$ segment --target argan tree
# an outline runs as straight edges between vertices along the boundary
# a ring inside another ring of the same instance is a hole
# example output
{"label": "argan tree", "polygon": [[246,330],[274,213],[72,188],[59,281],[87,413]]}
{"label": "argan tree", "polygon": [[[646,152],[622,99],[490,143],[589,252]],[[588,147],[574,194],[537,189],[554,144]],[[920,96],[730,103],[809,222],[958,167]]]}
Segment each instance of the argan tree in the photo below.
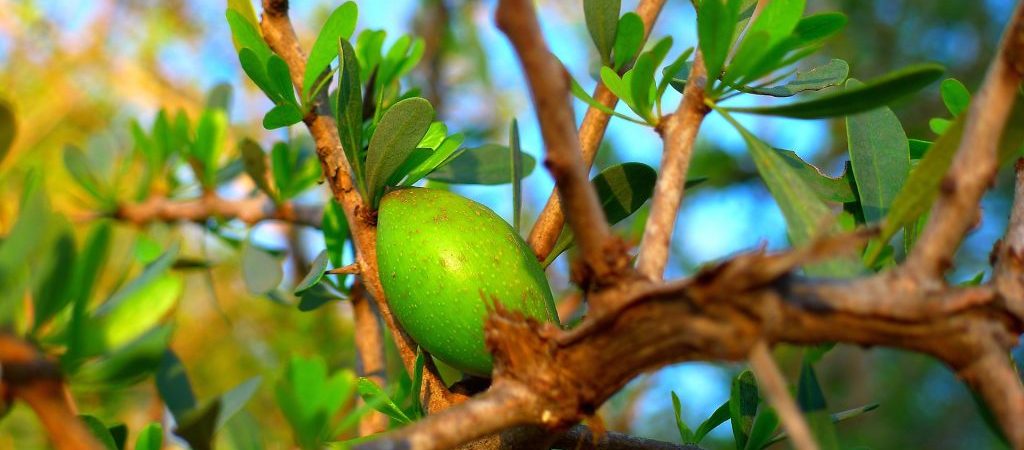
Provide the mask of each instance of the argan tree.
{"label": "argan tree", "polygon": [[[891,347],[929,355],[943,363],[977,395],[978,410],[1006,446],[1024,450],[1024,387],[1010,353],[1024,330],[1024,6],[1016,4],[982,82],[973,93],[936,64],[919,62],[862,82],[850,77],[851,66],[840,58],[811,63],[827,41],[843,31],[848,19],[842,12],[805,13],[805,0],[693,0],[697,46],[685,49],[651,31],[667,2],[640,0],[635,11],[623,13],[619,0],[586,0],[575,6],[594,44],[596,89],[586,92],[548,48],[534,1],[500,0],[492,13],[522,65],[543,140],[542,161],[521,150],[518,122],[508,124],[507,141],[482,143],[472,130],[455,130],[434,114],[444,86],[435,63],[438,33],[399,37],[387,48],[383,31],[355,31],[359,9],[353,1],[336,6],[308,47],[298,41],[286,0],[265,0],[259,12],[246,0],[229,0],[225,16],[243,73],[273,105],[260,113],[265,130],[289,129],[288,135],[241,136],[229,118],[231,90],[219,85],[198,114],[161,110],[150,124],[130,123],[131,149],[98,162],[96,146],[68,145],[63,163],[91,214],[68,218],[49,202],[46,171],[27,171],[20,201],[0,243],[0,389],[5,403],[22,401],[35,411],[53,446],[64,449],[125,448],[130,433],[136,449],[159,449],[172,437],[197,449],[211,448],[222,430],[233,434],[256,423],[234,420],[262,383],[253,377],[219,396],[198,397],[176,352],[173,316],[187,271],[210,271],[210,260],[187,257],[179,244],[160,245],[187,226],[233,250],[250,293],[318,314],[335,314],[327,305],[350,304],[358,371],[329,369],[323,358],[294,357],[272,381],[274,403],[300,448],[437,449],[447,448],[696,449],[709,432],[728,421],[736,449],[761,449],[780,442],[802,450],[840,448],[835,427],[878,406],[871,404],[845,411],[830,410],[814,367],[837,344]],[[754,172],[782,211],[790,249],[772,252],[759,248],[705,264],[685,278],[664,280],[683,195],[707,180],[689,169],[703,122],[719,115],[745,143]],[[664,366],[685,361],[733,361],[750,366],[733,377],[729,399],[694,428],[681,417],[687,399],[672,396],[680,443],[663,442],[607,431],[597,410],[636,377]],[[738,120],[741,116],[771,116],[807,120],[834,118],[845,130],[845,171],[833,179],[792,151],[773,147]],[[1008,229],[992,250],[990,275],[957,284],[949,278],[958,249],[979,219],[981,198],[1016,160],[1016,182]],[[105,423],[75,404],[78,393],[102,397],[139,384],[154,385],[158,420],[139,430]],[[632,160],[593,169],[610,121],[632,121],[660,137],[664,147],[657,169]],[[315,258],[290,260],[299,276],[286,277],[280,251],[263,245],[251,227],[274,222],[322,233],[324,247]],[[945,109],[929,122],[935,139],[910,139],[889,104],[923,97],[921,90],[937,82]],[[449,189],[456,184],[507,184],[512,186],[513,223]],[[536,170],[551,173],[556,187],[536,217],[524,217],[521,179]],[[133,249],[142,268],[119,266],[117,228],[135,227],[151,237]],[[802,348],[799,377],[789,380],[772,352],[778,344]],[[6,104],[0,110],[0,157],[16,138],[16,116]],[[567,298],[554,299],[544,272],[572,280]],[[628,218],[638,227],[637,240],[623,238],[611,226]],[[121,271],[115,283],[98,283],[110,269]],[[677,105],[663,104],[671,89],[682,95]],[[737,97],[758,98],[755,106],[735,106]],[[587,107],[580,121],[572,112],[576,101]],[[551,265],[565,253],[570,265]]]}

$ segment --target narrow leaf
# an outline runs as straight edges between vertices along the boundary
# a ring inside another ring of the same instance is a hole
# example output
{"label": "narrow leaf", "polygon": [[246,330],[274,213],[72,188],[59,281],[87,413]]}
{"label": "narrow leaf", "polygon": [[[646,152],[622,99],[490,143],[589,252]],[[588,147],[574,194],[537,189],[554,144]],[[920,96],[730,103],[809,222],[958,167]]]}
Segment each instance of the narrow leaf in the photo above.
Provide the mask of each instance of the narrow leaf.
{"label": "narrow leaf", "polygon": [[706,0],[701,2],[697,14],[697,33],[700,48],[704,58],[709,80],[713,81],[718,79],[728,54],[739,13],[740,3],[735,0]]}
{"label": "narrow leaf", "polygon": [[412,421],[392,399],[375,382],[364,377],[358,378],[358,392],[365,402],[376,405],[377,410],[402,424],[406,424]]}
{"label": "narrow leaf", "polygon": [[685,422],[682,417],[681,410],[681,403],[675,392],[671,392],[672,401],[675,419],[680,438],[683,443],[689,443],[694,441],[694,433]]}
{"label": "narrow leaf", "polygon": [[936,80],[945,71],[941,66],[934,64],[918,64],[901,69],[870,81],[859,87],[819,96],[812,99],[779,106],[749,107],[741,107],[729,108],[728,111],[805,119],[813,119],[831,117],[866,111],[889,103],[919,90]]}
{"label": "narrow leaf", "polygon": [[841,59],[833,59],[829,63],[804,71],[798,72],[793,80],[779,86],[749,89],[749,93],[779,97],[789,97],[805,91],[815,91],[840,84],[848,77],[849,65]]}
{"label": "narrow leaf", "polygon": [[183,420],[187,413],[196,407],[196,400],[184,365],[173,351],[168,349],[164,354],[156,373],[155,380],[157,390],[161,399],[177,421]]}
{"label": "narrow leaf", "polygon": [[342,257],[344,253],[344,247],[349,238],[349,226],[343,210],[337,201],[331,200],[325,207],[322,220],[322,229],[327,250],[330,259],[330,263],[335,267],[342,267],[343,263]]}
{"label": "narrow leaf", "polygon": [[729,407],[732,429],[737,448],[745,448],[752,429],[759,400],[757,383],[752,372],[745,370],[736,376],[732,381],[729,402]]}
{"label": "narrow leaf", "polygon": [[522,201],[521,182],[523,169],[522,166],[522,151],[520,145],[520,140],[517,120],[513,119],[510,129],[510,159],[513,202],[513,221],[514,229],[519,233],[521,225],[521,205]]}
{"label": "narrow leaf", "polygon": [[[427,176],[431,180],[455,184],[475,184],[492,185],[509,183],[511,170],[509,154],[509,150],[505,145],[491,144],[486,144],[480,147],[468,149]],[[533,170],[537,162],[530,154],[522,153],[522,171],[523,177],[528,176]]]}
{"label": "narrow leaf", "polygon": [[337,124],[342,146],[346,156],[355,174],[357,187],[366,195],[365,174],[362,146],[363,116],[362,86],[360,79],[360,66],[349,40],[341,39],[339,51],[341,70],[337,92],[337,102],[336,111],[338,118]]}
{"label": "narrow leaf", "polygon": [[311,264],[309,270],[305,276],[296,286],[294,290],[294,295],[300,296],[306,291],[321,281],[329,264],[329,255],[327,250],[322,250]]}
{"label": "narrow leaf", "polygon": [[726,421],[730,420],[729,402],[727,400],[717,408],[705,421],[700,424],[694,434],[693,439],[693,444],[699,444],[706,435]]}
{"label": "narrow leaf", "polygon": [[248,20],[240,13],[233,9],[226,10],[226,18],[230,27],[234,41],[238,50],[245,48],[252,50],[259,58],[260,62],[264,62],[269,58],[272,53],[256,26]]}
{"label": "narrow leaf", "polygon": [[839,446],[835,426],[827,409],[825,398],[812,366],[804,360],[802,365],[797,392],[797,401],[807,420],[812,432],[821,448],[825,450],[837,450]]}
{"label": "narrow leaf", "polygon": [[402,184],[404,186],[410,186],[427,176],[439,167],[445,164],[453,155],[458,150],[464,139],[464,134],[458,133],[448,137],[438,146],[436,150],[407,174]]}
{"label": "narrow leaf", "polygon": [[767,446],[770,442],[780,423],[777,413],[771,408],[765,408],[756,418],[753,423],[749,437],[743,448],[746,450],[759,450]]}

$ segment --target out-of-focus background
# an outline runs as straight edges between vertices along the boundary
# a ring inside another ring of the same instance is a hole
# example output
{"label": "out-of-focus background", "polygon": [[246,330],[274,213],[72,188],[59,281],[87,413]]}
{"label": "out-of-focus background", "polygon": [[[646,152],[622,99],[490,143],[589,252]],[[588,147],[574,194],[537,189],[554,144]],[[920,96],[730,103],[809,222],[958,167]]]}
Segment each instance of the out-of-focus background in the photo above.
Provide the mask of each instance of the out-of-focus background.
{"label": "out-of-focus background", "polygon": [[[222,81],[234,86],[231,139],[247,136],[263,142],[306,134],[299,125],[285,132],[263,131],[259,121],[272,104],[241,73],[221,2],[174,0],[99,0],[86,2],[16,0],[0,5],[0,99],[12,104],[19,121],[18,137],[10,154],[0,164],[0,230],[13,223],[24,175],[31,167],[43,170],[55,208],[84,222],[88,215],[61,162],[61,151],[68,142],[111,156],[131,150],[130,118],[147,124],[161,107],[198,114],[208,90]],[[213,396],[254,375],[272,376],[292,354],[324,356],[332,367],[352,367],[355,355],[349,309],[344,304],[307,312],[245,294],[236,252],[210,244],[198,225],[155,225],[142,230],[118,226],[111,260],[133,260],[145,246],[182,235],[185,254],[213,253],[218,263],[208,270],[188,271],[172,346],[185,363],[197,396]],[[453,131],[465,131],[473,142],[506,142],[509,120],[519,118],[524,149],[540,158],[543,146],[519,65],[506,38],[493,26],[494,1],[430,0],[361,1],[358,29],[386,29],[389,43],[405,32],[425,38],[428,51],[413,77]],[[982,421],[970,395],[950,372],[927,357],[890,350],[840,346],[823,359],[818,371],[832,411],[878,402],[878,410],[838,426],[843,448],[903,449],[995,448],[999,445]],[[812,59],[842,58],[850,63],[852,77],[868,79],[914,62],[938,61],[972,90],[977,88],[1013,4],[1012,0],[956,1],[910,0],[808,0],[809,12],[837,10],[850,16],[847,28]],[[783,217],[757,176],[740,137],[721,119],[713,116],[703,127],[692,173],[710,180],[687,194],[679,218],[667,278],[686,276],[704,264],[762,244],[774,249],[787,246]],[[728,397],[728,379],[742,367],[734,364],[688,363],[665,368],[637,379],[601,411],[609,429],[678,442],[669,391],[679,394],[687,421],[695,425]],[[847,151],[842,121],[805,121],[743,117],[744,124],[775,147],[791,149],[832,175],[839,174]],[[587,90],[592,90],[597,59],[584,25],[581,1],[539,0],[543,29],[554,52]],[[963,281],[986,269],[989,250],[1004,230],[1009,209],[1009,183],[1004,173],[995,189],[984,199],[984,218],[961,250],[952,280]],[[108,420],[138,424],[162,415],[150,382],[103,398],[76,391],[81,410]],[[613,118],[597,167],[623,161],[638,161],[657,167],[661,153],[660,138],[650,129]],[[288,427],[274,406],[271,384],[265,382],[240,419],[258,429],[266,448],[288,448]],[[298,241],[287,276],[302,277],[300,267],[324,247],[320,233],[267,224],[254,230],[260,240],[281,248]],[[944,114],[936,86],[892,106],[911,138],[932,139],[927,119]],[[676,39],[670,58],[695,42],[695,18],[690,1],[670,0],[652,34]],[[32,448],[45,446],[40,430],[27,408],[19,407],[0,421],[0,448]],[[292,19],[306,48],[337,1],[292,1]],[[524,222],[530,225],[552,189],[552,178],[539,169],[524,181]],[[510,188],[506,186],[456,188],[461,194],[483,202],[508,219],[512,213]],[[568,289],[565,255],[548,270],[556,298]],[[777,354],[795,380],[799,350],[782,347]],[[725,449],[732,435],[725,425],[711,435],[706,447]],[[634,241],[640,236],[630,220],[616,229]],[[303,196],[314,203],[324,197],[322,186]],[[673,110],[680,96],[670,89],[664,105]],[[228,436],[223,437],[225,448],[239,446]],[[623,10],[632,9],[637,1],[623,0]],[[577,118],[586,106],[576,101]],[[104,274],[109,284],[119,274]]]}

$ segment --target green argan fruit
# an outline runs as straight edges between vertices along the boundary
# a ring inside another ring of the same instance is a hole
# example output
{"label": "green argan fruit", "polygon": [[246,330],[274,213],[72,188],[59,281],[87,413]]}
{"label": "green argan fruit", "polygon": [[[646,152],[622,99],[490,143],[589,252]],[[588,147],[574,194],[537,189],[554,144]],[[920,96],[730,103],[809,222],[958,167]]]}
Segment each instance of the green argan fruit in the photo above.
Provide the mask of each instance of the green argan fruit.
{"label": "green argan fruit", "polygon": [[393,190],[381,199],[378,218],[377,251],[380,278],[391,309],[403,328],[422,348],[450,366],[472,375],[489,376],[493,361],[484,343],[484,324],[489,303],[497,301],[505,308],[539,320],[557,323],[557,315],[546,278],[532,251],[506,222],[485,206],[450,192],[423,188]]}

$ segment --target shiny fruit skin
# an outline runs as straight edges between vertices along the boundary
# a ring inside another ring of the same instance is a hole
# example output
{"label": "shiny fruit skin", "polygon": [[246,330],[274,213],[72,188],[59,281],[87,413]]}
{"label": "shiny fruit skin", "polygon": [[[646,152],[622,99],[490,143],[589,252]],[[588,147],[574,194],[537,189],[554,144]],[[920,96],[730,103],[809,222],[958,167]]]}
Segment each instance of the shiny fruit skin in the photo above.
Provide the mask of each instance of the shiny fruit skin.
{"label": "shiny fruit skin", "polygon": [[557,323],[557,314],[544,272],[529,247],[505,221],[485,206],[450,192],[425,188],[409,188],[391,191],[382,198],[378,214],[377,247],[379,275],[392,312],[404,329],[423,349],[450,366],[472,375],[490,376],[492,361],[484,342],[484,324],[489,303],[496,299],[506,308],[543,321]]}

